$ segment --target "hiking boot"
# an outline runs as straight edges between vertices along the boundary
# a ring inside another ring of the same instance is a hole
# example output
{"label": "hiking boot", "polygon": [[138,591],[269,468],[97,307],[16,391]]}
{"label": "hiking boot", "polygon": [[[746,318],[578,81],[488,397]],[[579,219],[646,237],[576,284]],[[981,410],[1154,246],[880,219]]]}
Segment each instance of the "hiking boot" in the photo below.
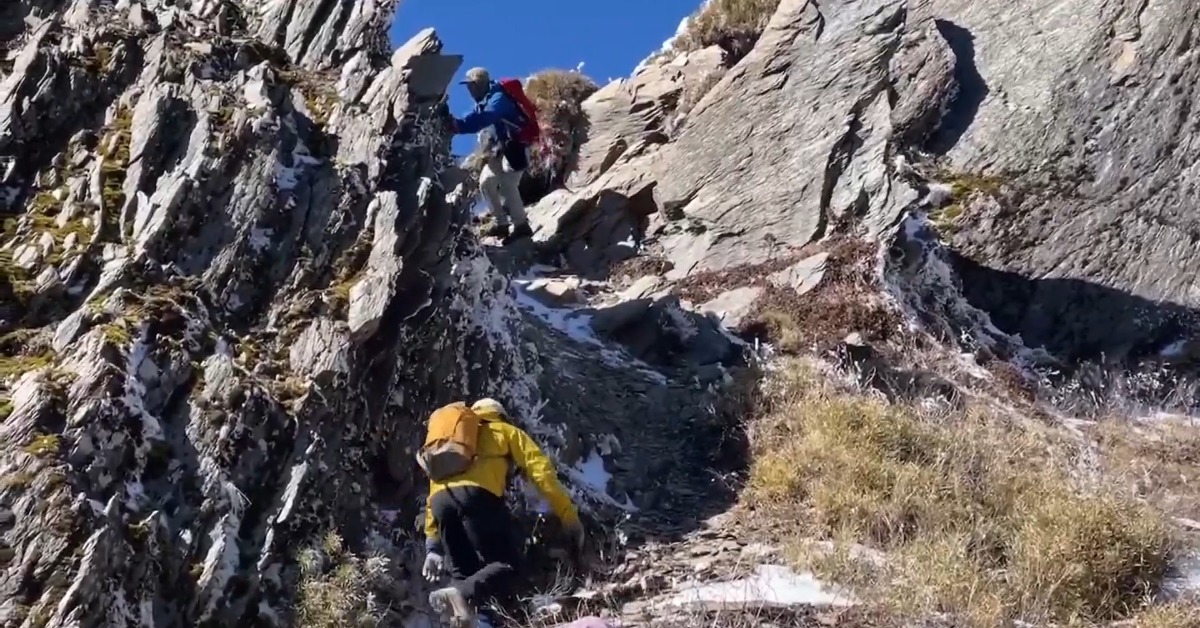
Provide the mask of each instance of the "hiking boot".
{"label": "hiking boot", "polygon": [[454,623],[459,626],[469,626],[475,619],[475,611],[456,587],[446,587],[432,592],[429,597],[430,606],[437,612],[445,616],[451,616]]}
{"label": "hiking boot", "polygon": [[503,244],[507,245],[514,241],[524,238],[531,237],[533,233],[531,227],[526,223],[516,227],[511,234],[504,238]]}
{"label": "hiking boot", "polygon": [[494,224],[483,230],[483,236],[486,237],[505,238],[509,237],[510,227],[506,224]]}

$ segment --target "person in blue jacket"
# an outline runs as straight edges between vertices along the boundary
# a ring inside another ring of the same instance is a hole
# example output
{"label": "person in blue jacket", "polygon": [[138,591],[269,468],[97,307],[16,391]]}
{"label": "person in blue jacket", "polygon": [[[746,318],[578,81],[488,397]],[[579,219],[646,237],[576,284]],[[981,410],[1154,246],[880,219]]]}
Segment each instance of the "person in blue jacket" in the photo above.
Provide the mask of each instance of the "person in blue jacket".
{"label": "person in blue jacket", "polygon": [[488,149],[488,158],[480,176],[480,189],[490,207],[495,223],[484,235],[503,238],[505,245],[516,239],[532,235],[519,190],[519,184],[523,173],[529,165],[528,146],[518,141],[515,136],[524,118],[518,103],[506,93],[499,83],[492,81],[486,68],[476,67],[469,70],[463,83],[476,104],[472,112],[461,118],[454,118],[453,131],[457,134],[477,133],[491,127],[494,134],[494,142]]}

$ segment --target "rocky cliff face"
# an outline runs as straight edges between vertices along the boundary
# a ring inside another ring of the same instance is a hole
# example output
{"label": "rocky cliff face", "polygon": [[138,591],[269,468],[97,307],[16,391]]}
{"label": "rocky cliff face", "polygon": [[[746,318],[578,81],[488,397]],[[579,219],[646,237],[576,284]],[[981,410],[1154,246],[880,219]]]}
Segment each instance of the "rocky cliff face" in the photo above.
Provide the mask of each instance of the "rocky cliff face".
{"label": "rocky cliff face", "polygon": [[407,457],[379,445],[409,442],[421,411],[471,386],[466,368],[443,357],[439,347],[468,333],[449,313],[463,209],[446,200],[446,143],[431,113],[460,60],[440,54],[441,44],[430,31],[420,34],[388,58],[381,45],[390,3],[329,3],[274,3],[251,15],[232,2],[100,3],[18,3],[5,23],[8,54],[0,96],[0,154],[4,162],[3,326],[6,417],[2,429],[2,620],[5,625],[95,625],[126,621],[155,625],[234,624],[287,617],[296,548],[334,527],[359,544],[370,522],[377,476],[408,478]]}
{"label": "rocky cliff face", "polygon": [[[622,513],[652,501],[663,520],[680,525],[671,508],[692,509],[708,482],[688,470],[718,454],[720,447],[680,448],[671,425],[693,424],[699,444],[724,435],[706,432],[722,364],[736,356],[729,339],[704,327],[720,349],[699,361],[675,357],[691,345],[667,343],[640,367],[630,368],[627,354],[553,325],[556,319],[520,300],[465,226],[473,192],[451,160],[437,105],[460,62],[427,30],[388,54],[385,42],[394,2],[287,0],[250,9],[235,2],[78,2],[9,2],[0,15],[0,157],[5,218],[0,259],[0,394],[0,623],[6,626],[143,625],[286,625],[298,620],[296,601],[304,586],[298,557],[334,532],[350,551],[385,555],[393,587],[376,606],[400,622],[424,585],[404,573],[423,487],[411,455],[429,410],[461,396],[502,398],[565,466],[621,453],[612,486],[578,475],[565,478],[587,511]],[[663,477],[698,490],[662,493]],[[609,315],[612,331],[629,328],[630,316]],[[697,333],[687,314],[671,310],[690,337]],[[623,442],[632,421],[642,430]]]}
{"label": "rocky cliff face", "polygon": [[[629,79],[606,87],[584,104],[594,123],[572,184],[538,205],[539,236],[582,273],[602,273],[630,255],[623,240],[669,264],[671,279],[777,261],[839,233],[898,243],[888,275],[921,317],[984,337],[970,348],[992,351],[996,342],[1044,349],[1069,365],[1092,360],[1124,368],[1168,354],[1190,361],[1193,318],[1187,255],[1188,157],[1186,153],[1189,49],[1196,13],[1187,3],[1097,2],[1080,9],[1043,1],[1011,5],[933,0],[861,0],[831,3],[784,0],[751,53],[731,67],[721,67],[722,51],[714,48],[654,58]],[[938,257],[954,277],[936,288],[922,241],[940,240]],[[932,219],[938,230],[898,226],[908,216]],[[991,323],[978,330],[978,314]]]}
{"label": "rocky cliff face", "polygon": [[[473,182],[452,161],[437,104],[461,62],[428,30],[389,53],[385,35],[394,1],[277,0],[252,8],[230,0],[121,2],[22,0],[0,7],[0,623],[5,626],[142,625],[293,625],[303,614],[308,549],[334,554],[323,540],[335,532],[352,552],[384,555],[389,588],[380,591],[383,622],[396,625],[419,613],[422,581],[409,576],[422,483],[410,455],[430,409],[463,396],[500,397],[556,458],[605,550],[693,533],[735,493],[746,454],[736,394],[758,384],[743,358],[776,309],[805,323],[775,342],[828,350],[863,367],[863,380],[888,392],[951,398],[962,381],[893,368],[898,344],[925,351],[931,338],[968,351],[977,363],[1072,369],[1100,356],[1122,364],[1192,355],[1187,254],[1189,43],[1198,12],[1184,5],[1096,0],[1085,11],[1040,1],[1015,5],[944,0],[784,0],[745,57],[714,48],[654,57],[630,78],[605,86],[583,102],[587,134],[566,184],[530,208],[538,244],[495,250],[467,229]],[[620,563],[602,575],[622,582],[622,599],[655,589],[633,566]],[[637,555],[648,567],[664,564],[652,552]]]}

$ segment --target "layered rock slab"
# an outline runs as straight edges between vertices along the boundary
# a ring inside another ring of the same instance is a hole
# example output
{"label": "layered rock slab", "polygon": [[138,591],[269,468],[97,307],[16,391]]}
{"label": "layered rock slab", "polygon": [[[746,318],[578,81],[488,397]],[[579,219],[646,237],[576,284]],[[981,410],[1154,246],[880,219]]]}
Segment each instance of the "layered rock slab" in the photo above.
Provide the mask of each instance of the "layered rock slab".
{"label": "layered rock slab", "polygon": [[[580,180],[588,185],[547,197],[531,210],[548,244],[563,251],[569,261],[586,267],[614,261],[605,249],[626,240],[660,250],[673,266],[671,277],[761,262],[825,236],[838,221],[853,220],[873,236],[888,231],[917,196],[893,172],[892,160],[900,153],[892,138],[924,137],[953,88],[951,51],[936,30],[929,2],[880,0],[829,4],[784,0],[754,50],[724,75],[687,115],[670,141],[631,158],[624,155],[599,177],[586,170]],[[641,106],[631,107],[630,121],[654,103],[653,92]],[[599,129],[594,135],[617,149],[621,145]],[[593,225],[582,237],[576,224]],[[651,66],[644,73],[664,72],[664,66]],[[633,217],[614,227],[622,213]],[[590,150],[601,155],[604,144]]]}

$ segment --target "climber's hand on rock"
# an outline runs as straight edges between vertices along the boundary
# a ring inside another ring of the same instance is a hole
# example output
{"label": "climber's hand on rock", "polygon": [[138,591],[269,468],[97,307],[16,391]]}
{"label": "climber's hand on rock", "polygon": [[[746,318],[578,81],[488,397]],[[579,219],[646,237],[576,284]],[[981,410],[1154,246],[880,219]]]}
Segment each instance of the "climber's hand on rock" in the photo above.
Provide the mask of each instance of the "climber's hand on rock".
{"label": "climber's hand on rock", "polygon": [[432,583],[438,580],[442,572],[444,565],[444,559],[442,555],[434,552],[428,552],[424,563],[422,573],[426,580]]}

